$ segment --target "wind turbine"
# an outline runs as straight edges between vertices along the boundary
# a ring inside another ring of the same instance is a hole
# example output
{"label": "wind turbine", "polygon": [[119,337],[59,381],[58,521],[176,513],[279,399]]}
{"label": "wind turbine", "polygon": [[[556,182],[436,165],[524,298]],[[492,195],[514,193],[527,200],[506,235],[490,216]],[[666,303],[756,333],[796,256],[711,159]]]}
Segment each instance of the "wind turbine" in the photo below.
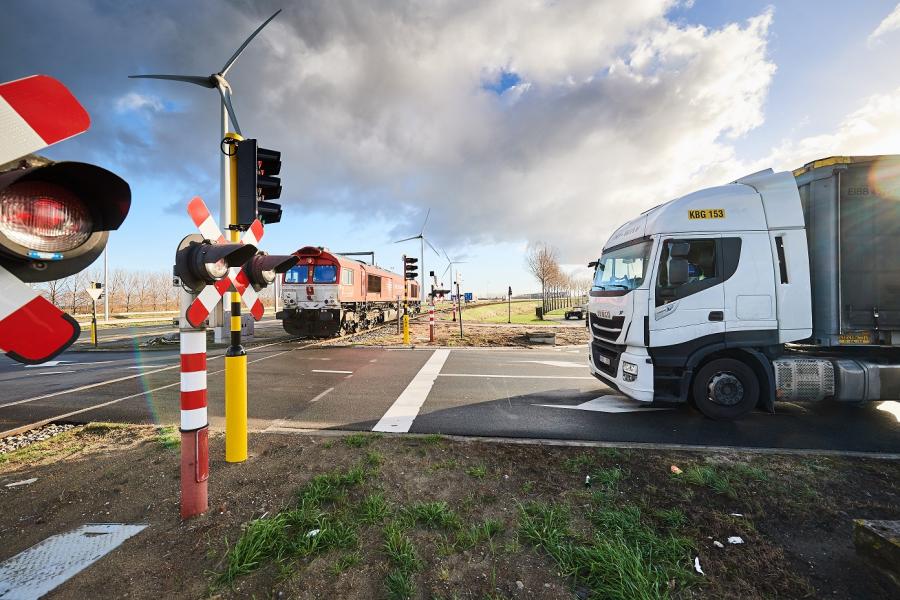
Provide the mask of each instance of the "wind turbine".
{"label": "wind turbine", "polygon": [[451,288],[453,284],[453,272],[452,268],[454,264],[466,264],[467,261],[453,261],[446,252],[447,251],[442,249],[443,252],[448,264],[441,276],[442,279],[449,269],[450,274]]}
{"label": "wind turbine", "polygon": [[[229,130],[228,123],[230,119],[234,132],[240,135],[241,131],[231,102],[232,89],[225,77],[243,51],[259,32],[282,11],[278,10],[253,32],[240,46],[228,60],[220,71],[207,76],[199,76],[160,74],[130,75],[129,78],[139,78],[168,80],[189,83],[210,89],[217,90],[221,98],[221,131],[220,140],[224,139]],[[220,187],[220,224],[223,229],[230,225],[230,198],[228,187],[229,181],[227,156],[221,152],[220,163],[221,182]]]}
{"label": "wind turbine", "polygon": [[440,254],[434,246],[424,237],[424,230],[430,215],[430,208],[429,208],[419,234],[411,237],[395,241],[394,243],[399,243],[419,239],[420,241],[420,287],[421,301],[425,303],[425,275],[424,252],[424,247],[426,243],[439,257]]}
{"label": "wind turbine", "polygon": [[[221,100],[221,128],[219,140],[224,140],[229,130],[228,126],[230,118],[234,133],[241,134],[237,118],[231,102],[232,89],[225,77],[243,51],[259,32],[281,12],[280,8],[256,29],[240,46],[228,60],[220,71],[207,76],[199,76],[160,74],[130,75],[129,78],[139,78],[168,80],[193,84],[210,89],[218,90]],[[229,160],[224,152],[220,152],[220,226],[223,231],[227,230],[232,223],[229,166]],[[217,324],[215,328],[217,342],[223,335],[223,303],[217,306],[215,314]]]}

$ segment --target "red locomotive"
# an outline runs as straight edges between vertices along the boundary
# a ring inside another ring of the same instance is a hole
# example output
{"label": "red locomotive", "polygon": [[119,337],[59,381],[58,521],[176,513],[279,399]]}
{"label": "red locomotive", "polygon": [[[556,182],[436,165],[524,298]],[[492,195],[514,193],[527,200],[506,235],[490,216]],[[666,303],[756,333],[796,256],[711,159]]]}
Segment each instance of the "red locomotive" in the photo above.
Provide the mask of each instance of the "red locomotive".
{"label": "red locomotive", "polygon": [[343,255],[330,252],[322,247],[306,246],[293,254],[301,259],[299,263],[284,274],[282,298],[285,309],[278,312],[276,318],[281,319],[286,332],[297,337],[328,337],[359,331],[396,318],[399,306],[398,297],[402,303],[405,290],[412,312],[419,311],[419,285],[414,281],[405,281],[403,276]]}

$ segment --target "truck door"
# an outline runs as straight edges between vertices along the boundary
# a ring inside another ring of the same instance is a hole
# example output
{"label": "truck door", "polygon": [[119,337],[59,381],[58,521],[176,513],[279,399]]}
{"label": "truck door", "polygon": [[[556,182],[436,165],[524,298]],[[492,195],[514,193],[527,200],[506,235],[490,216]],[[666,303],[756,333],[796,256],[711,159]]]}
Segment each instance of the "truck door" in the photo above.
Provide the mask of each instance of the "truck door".
{"label": "truck door", "polygon": [[754,336],[751,332],[776,331],[773,343],[777,343],[777,327],[775,293],[775,276],[776,270],[773,266],[772,245],[768,232],[748,232],[730,236],[726,234],[721,241],[722,245],[724,269],[725,322],[728,341],[747,341],[747,336]]}
{"label": "truck door", "polygon": [[722,243],[720,235],[695,234],[678,237],[665,238],[660,246],[654,279],[651,288],[649,319],[649,345],[653,347],[674,346],[685,343],[685,357],[695,347],[723,341],[725,329]]}

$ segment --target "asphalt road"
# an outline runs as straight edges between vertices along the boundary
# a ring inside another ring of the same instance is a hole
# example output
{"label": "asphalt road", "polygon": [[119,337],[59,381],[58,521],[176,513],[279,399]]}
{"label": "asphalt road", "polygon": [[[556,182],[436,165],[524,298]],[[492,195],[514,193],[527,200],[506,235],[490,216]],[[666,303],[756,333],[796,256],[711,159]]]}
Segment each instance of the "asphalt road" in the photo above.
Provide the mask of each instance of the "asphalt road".
{"label": "asphalt road", "polygon": [[[251,430],[345,429],[567,440],[816,449],[900,453],[900,413],[895,402],[867,406],[782,404],[775,415],[759,412],[734,422],[710,422],[688,406],[648,408],[617,395],[588,374],[585,349],[403,349],[328,347],[303,348],[308,343],[293,341],[263,344],[249,350],[249,413]],[[151,351],[132,350],[99,352],[67,351],[56,362],[30,368],[0,358],[0,433],[45,419],[69,422],[112,421],[177,425],[179,416],[178,349]],[[208,361],[210,420],[212,428],[224,427],[223,350],[212,350]]]}

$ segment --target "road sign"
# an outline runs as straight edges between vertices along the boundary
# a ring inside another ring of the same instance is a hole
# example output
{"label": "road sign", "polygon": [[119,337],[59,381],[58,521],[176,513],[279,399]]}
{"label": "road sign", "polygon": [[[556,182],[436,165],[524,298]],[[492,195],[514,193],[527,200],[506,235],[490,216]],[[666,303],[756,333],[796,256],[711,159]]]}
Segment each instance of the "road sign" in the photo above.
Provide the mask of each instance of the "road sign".
{"label": "road sign", "polygon": [[[224,294],[233,286],[257,321],[263,317],[264,308],[246,274],[241,267],[231,267],[227,277],[219,280],[203,289],[188,309],[185,317],[194,328],[203,323],[211,311],[219,302]],[[225,238],[202,199],[195,197],[189,203],[187,211],[205,239],[225,244]],[[241,238],[240,243],[255,248],[265,233],[262,224],[257,218]]]}
{"label": "road sign", "polygon": [[86,131],[90,125],[90,117],[78,101],[62,83],[46,75],[36,75],[0,84],[0,128],[2,135],[0,146],[0,165],[9,162]]}
{"label": "road sign", "polygon": [[87,292],[94,301],[98,301],[103,294],[104,290],[102,283],[96,282],[89,282],[88,286],[86,289]]}

